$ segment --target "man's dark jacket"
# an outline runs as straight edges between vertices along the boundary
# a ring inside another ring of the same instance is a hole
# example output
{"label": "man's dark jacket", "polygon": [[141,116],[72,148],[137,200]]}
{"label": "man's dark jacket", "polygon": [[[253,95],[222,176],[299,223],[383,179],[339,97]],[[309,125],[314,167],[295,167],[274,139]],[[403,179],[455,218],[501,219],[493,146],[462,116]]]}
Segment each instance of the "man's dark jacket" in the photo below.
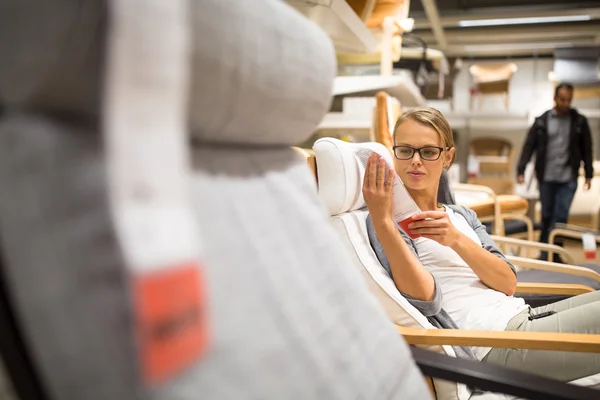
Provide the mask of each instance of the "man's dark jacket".
{"label": "man's dark jacket", "polygon": [[[570,109],[571,123],[569,142],[569,155],[568,164],[572,169],[574,180],[578,175],[581,162],[584,161],[585,178],[593,178],[592,155],[592,145],[591,134],[587,119],[582,115],[578,113],[575,109]],[[550,109],[536,119],[529,131],[518,163],[517,170],[518,175],[524,174],[526,166],[534,152],[536,153],[535,169],[536,177],[539,182],[543,181],[546,163],[546,155],[548,139],[547,123],[549,114],[551,111]]]}

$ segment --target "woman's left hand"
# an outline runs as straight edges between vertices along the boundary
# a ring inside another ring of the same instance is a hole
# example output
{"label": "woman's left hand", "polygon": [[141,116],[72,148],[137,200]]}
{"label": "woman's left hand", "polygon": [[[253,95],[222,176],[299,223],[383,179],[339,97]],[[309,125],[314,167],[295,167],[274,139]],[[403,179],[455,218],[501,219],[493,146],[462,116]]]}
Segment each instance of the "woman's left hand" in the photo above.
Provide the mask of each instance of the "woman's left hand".
{"label": "woman's left hand", "polygon": [[410,232],[435,241],[445,246],[454,247],[460,238],[460,233],[453,225],[448,216],[447,212],[443,211],[427,211],[416,214],[412,216],[412,221],[408,226]]}

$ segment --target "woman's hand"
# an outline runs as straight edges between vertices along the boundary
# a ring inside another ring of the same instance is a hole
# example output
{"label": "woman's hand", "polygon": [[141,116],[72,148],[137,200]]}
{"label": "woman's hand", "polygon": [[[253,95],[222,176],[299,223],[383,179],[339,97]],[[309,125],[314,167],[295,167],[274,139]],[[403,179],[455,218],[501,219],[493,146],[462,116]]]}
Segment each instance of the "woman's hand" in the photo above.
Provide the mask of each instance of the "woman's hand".
{"label": "woman's hand", "polygon": [[[366,167],[362,191],[364,199],[374,223],[381,222],[391,221],[392,209],[392,186],[395,173],[393,169],[388,167],[384,159],[376,153],[374,151],[369,158]],[[385,180],[386,173],[388,169],[388,176]]]}
{"label": "woman's hand", "polygon": [[441,244],[452,248],[458,243],[461,234],[453,225],[448,216],[447,212],[443,211],[427,211],[416,214],[412,216],[413,221],[408,226],[412,233],[417,234],[421,236],[435,241]]}

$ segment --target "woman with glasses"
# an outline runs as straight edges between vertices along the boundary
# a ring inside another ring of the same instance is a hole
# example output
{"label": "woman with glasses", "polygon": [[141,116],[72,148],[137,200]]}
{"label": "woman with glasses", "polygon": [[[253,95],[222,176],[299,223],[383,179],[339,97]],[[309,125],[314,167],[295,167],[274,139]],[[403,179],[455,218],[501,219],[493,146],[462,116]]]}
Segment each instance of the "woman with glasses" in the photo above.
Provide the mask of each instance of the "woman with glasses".
{"label": "woman with glasses", "polygon": [[[389,168],[383,158],[373,152],[367,164],[363,186],[363,195],[369,211],[367,226],[370,242],[379,260],[390,275],[401,294],[437,327],[482,330],[503,330],[600,334],[600,291],[592,292],[539,308],[532,308],[524,303],[523,299],[513,297],[517,282],[515,269],[496,246],[473,211],[463,206],[438,204],[438,189],[442,171],[452,166],[456,151],[450,126],[441,113],[433,108],[422,107],[411,110],[400,116],[394,129],[394,168]],[[600,355],[583,353],[473,347],[456,348],[458,355],[525,371],[530,371],[556,379],[568,381],[600,373]],[[420,213],[413,216],[408,228],[411,232],[405,232],[392,220],[392,183],[396,173],[420,209]]]}

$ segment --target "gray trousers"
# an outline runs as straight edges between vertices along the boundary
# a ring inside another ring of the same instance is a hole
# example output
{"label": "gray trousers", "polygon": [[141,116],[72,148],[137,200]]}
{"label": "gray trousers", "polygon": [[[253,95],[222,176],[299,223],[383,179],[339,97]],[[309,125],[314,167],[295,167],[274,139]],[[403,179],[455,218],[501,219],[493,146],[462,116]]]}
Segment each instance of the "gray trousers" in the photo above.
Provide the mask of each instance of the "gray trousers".
{"label": "gray trousers", "polygon": [[[551,332],[589,334],[600,334],[600,290],[572,297],[546,306],[528,309],[513,317],[509,322],[506,331]],[[570,381],[600,373],[600,353],[565,352],[555,351],[502,348],[493,348],[482,361],[536,374],[563,381]],[[552,315],[530,321],[528,317],[547,311],[557,311]]]}

